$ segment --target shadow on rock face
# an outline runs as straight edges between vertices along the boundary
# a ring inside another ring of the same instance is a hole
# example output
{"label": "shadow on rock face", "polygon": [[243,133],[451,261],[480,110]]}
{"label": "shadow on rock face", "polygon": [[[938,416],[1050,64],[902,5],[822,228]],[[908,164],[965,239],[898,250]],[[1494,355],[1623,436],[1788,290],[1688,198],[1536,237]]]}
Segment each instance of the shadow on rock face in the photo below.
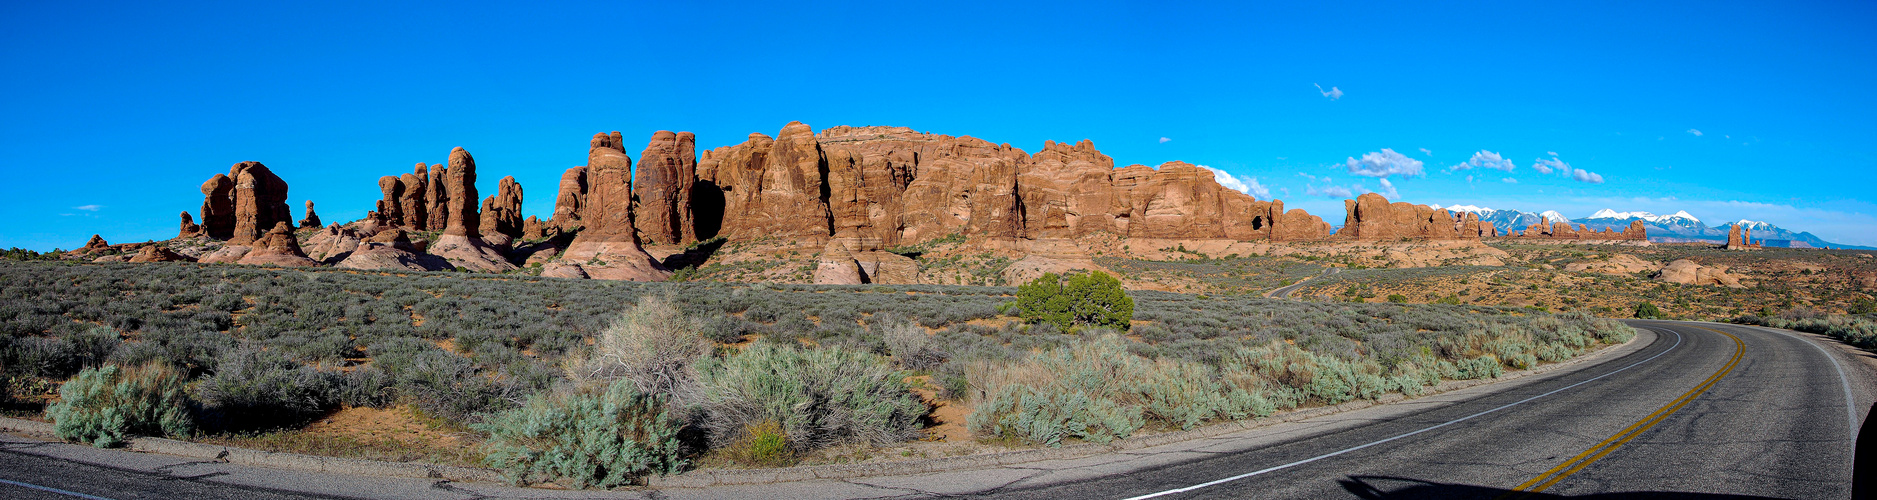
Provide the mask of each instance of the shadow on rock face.
{"label": "shadow on rock face", "polygon": [[1519,498],[1537,500],[1580,499],[1612,500],[1619,499],[1665,499],[1738,500],[1769,498],[1760,496],[1652,491],[1618,492],[1575,496],[1544,493],[1524,493],[1504,488],[1461,484],[1440,483],[1409,478],[1381,476],[1349,476],[1338,481],[1344,489],[1357,498],[1380,500],[1417,499],[1482,499]]}

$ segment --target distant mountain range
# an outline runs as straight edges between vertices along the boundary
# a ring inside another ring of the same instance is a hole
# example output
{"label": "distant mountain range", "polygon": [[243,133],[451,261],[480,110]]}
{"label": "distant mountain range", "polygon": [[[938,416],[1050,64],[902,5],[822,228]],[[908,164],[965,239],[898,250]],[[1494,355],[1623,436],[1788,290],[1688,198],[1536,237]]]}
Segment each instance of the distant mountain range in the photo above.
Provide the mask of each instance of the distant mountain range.
{"label": "distant mountain range", "polygon": [[1685,210],[1663,216],[1641,211],[1621,212],[1609,209],[1600,210],[1587,217],[1576,219],[1568,219],[1554,210],[1536,213],[1513,210],[1499,210],[1469,205],[1453,205],[1445,208],[1453,212],[1469,212],[1477,214],[1481,220],[1490,222],[1503,234],[1521,230],[1540,221],[1580,224],[1595,230],[1608,228],[1617,232],[1627,228],[1632,221],[1642,221],[1652,242],[1680,242],[1699,241],[1725,243],[1732,225],[1737,223],[1751,230],[1751,236],[1755,241],[1774,240],[1770,246],[1870,249],[1874,248],[1828,242],[1808,232],[1788,230],[1763,221],[1743,220],[1708,226]]}

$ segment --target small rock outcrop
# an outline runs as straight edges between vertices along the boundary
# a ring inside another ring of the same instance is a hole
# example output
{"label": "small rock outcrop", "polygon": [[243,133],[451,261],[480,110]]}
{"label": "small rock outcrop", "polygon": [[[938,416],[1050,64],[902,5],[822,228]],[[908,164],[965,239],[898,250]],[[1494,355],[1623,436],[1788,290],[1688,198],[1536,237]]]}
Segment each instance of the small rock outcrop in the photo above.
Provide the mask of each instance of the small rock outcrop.
{"label": "small rock outcrop", "polygon": [[587,191],[587,166],[571,167],[565,171],[560,181],[556,199],[555,210],[548,223],[552,226],[565,230],[570,230],[581,227],[580,212],[584,204],[584,197]]}
{"label": "small rock outcrop", "polygon": [[236,263],[255,265],[267,265],[287,267],[297,267],[318,266],[317,262],[306,256],[299,245],[289,223],[281,220],[261,238],[254,241],[253,249],[240,258]]}
{"label": "small rock outcrop", "polygon": [[510,175],[499,180],[497,193],[483,200],[480,227],[486,241],[498,236],[509,241],[521,238],[523,231],[523,220],[521,213],[523,194],[521,185]]}
{"label": "small rock outcrop", "polygon": [[819,257],[816,268],[813,274],[813,283],[818,284],[853,285],[863,284],[867,282],[858,263],[854,257],[840,241],[836,240],[828,243]]}
{"label": "small rock outcrop", "polygon": [[190,213],[183,210],[180,214],[180,220],[178,238],[187,238],[203,236],[203,232],[201,226],[195,223]]}
{"label": "small rock outcrop", "polygon": [[334,266],[349,269],[374,270],[442,271],[451,270],[454,266],[444,258],[429,254],[420,253],[404,231],[398,228],[390,228],[371,237]]}
{"label": "small rock outcrop", "polygon": [[187,257],[176,253],[163,246],[154,244],[144,245],[137,254],[129,258],[128,262],[136,263],[157,262],[165,262],[194,261]]}
{"label": "small rock outcrop", "polygon": [[105,251],[111,249],[111,245],[102,238],[99,234],[95,234],[76,252],[87,253],[92,253]]}
{"label": "small rock outcrop", "polygon": [[318,228],[322,226],[321,220],[314,211],[314,202],[308,199],[305,203],[305,215],[302,219],[298,221],[298,227],[304,229]]}
{"label": "small rock outcrop", "polygon": [[1733,288],[1744,288],[1737,278],[1727,273],[1728,267],[1716,265],[1710,266],[1704,266],[1687,259],[1680,259],[1672,262],[1658,271],[1654,279],[1668,282],[1691,285],[1715,285]]}
{"label": "small rock outcrop", "polygon": [[1729,235],[1727,242],[1723,248],[1729,250],[1752,250],[1761,248],[1761,245],[1753,243],[1751,239],[1751,228],[1737,223],[1730,225]]}

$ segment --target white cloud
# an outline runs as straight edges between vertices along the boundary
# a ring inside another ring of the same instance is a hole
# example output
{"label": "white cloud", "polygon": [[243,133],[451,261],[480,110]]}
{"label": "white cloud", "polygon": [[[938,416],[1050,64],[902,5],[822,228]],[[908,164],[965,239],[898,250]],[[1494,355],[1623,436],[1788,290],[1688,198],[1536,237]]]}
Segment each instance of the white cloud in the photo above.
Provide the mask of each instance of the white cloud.
{"label": "white cloud", "polygon": [[1352,157],[1347,159],[1345,165],[1351,174],[1363,176],[1385,178],[1391,175],[1398,175],[1409,177],[1424,175],[1422,167],[1423,162],[1405,156],[1386,148],[1378,152],[1367,153],[1359,160]]}
{"label": "white cloud", "polygon": [[1354,193],[1348,188],[1339,186],[1330,185],[1320,188],[1313,186],[1307,186],[1307,195],[1316,196],[1323,196],[1333,198],[1345,199],[1354,197]]}
{"label": "white cloud", "polygon": [[88,205],[76,206],[71,208],[78,210],[89,211],[94,212],[100,210],[104,206],[95,204],[90,204]]}
{"label": "white cloud", "polygon": [[1449,167],[1449,171],[1467,170],[1474,168],[1481,168],[1498,170],[1508,172],[1512,171],[1515,167],[1514,163],[1509,160],[1503,158],[1500,154],[1484,150],[1479,150],[1470,159],[1463,163]]}
{"label": "white cloud", "polygon": [[1268,188],[1261,185],[1255,177],[1249,177],[1242,180],[1220,169],[1204,165],[1197,166],[1211,171],[1214,175],[1217,182],[1226,188],[1248,194],[1260,199],[1271,199]]}
{"label": "white cloud", "polygon": [[1324,91],[1320,85],[1321,84],[1314,84],[1323,96],[1332,100],[1336,100],[1343,96],[1344,92],[1333,86],[1329,91]]}
{"label": "white cloud", "polygon": [[1397,199],[1400,197],[1398,192],[1394,185],[1386,178],[1379,179],[1379,182],[1383,190],[1378,193],[1391,200]]}
{"label": "white cloud", "polygon": [[1558,153],[1550,151],[1547,151],[1547,153],[1551,156],[1558,156]]}
{"label": "white cloud", "polygon": [[1691,128],[1687,132],[1694,135],[1698,137],[1705,135],[1700,130]]}
{"label": "white cloud", "polygon": [[1427,148],[1420,148],[1418,149],[1426,155],[1431,157],[1432,155],[1432,151]]}
{"label": "white cloud", "polygon": [[1467,177],[1466,175],[1466,180],[1469,184],[1474,182],[1474,176],[1470,175],[1468,175]]}
{"label": "white cloud", "polygon": [[1562,170],[1568,175],[1569,169],[1571,168],[1568,164],[1557,158],[1541,158],[1536,160],[1532,168],[1542,174],[1550,174]]}
{"label": "white cloud", "polygon": [[1515,178],[1510,177],[1502,178],[1502,182],[1506,183],[1517,184],[1519,181]]}
{"label": "white cloud", "polygon": [[1583,169],[1577,169],[1573,170],[1566,166],[1566,171],[1570,177],[1578,181],[1596,184],[1600,184],[1604,182],[1603,176],[1593,173]]}
{"label": "white cloud", "polygon": [[1158,142],[1163,144],[1171,141],[1171,139],[1167,137],[1160,137]]}

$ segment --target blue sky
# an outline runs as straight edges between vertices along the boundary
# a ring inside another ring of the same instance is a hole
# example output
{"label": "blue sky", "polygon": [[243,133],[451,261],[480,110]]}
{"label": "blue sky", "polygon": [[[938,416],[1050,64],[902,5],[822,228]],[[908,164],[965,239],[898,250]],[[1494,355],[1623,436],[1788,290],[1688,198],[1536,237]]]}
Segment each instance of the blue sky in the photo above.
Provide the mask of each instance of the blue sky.
{"label": "blue sky", "polygon": [[1333,222],[1341,222],[1343,193],[1392,190],[1397,201],[1559,211],[1576,218],[1601,208],[1693,213],[1709,223],[1752,218],[1849,244],[1877,245],[1877,153],[1872,152],[1877,81],[1877,3],[1562,3],[1558,5],[1327,3],[1299,6],[996,3],[972,8],[940,3],[681,5],[685,2],[516,5],[360,3],[287,6],[248,2],[163,8],[142,3],[4,2],[0,16],[0,183],[0,247],[74,248],[95,232],[117,243],[172,237],[179,211],[199,208],[201,181],[239,161],[260,160],[287,179],[296,218],[309,198],[327,222],[358,219],[378,197],[375,180],[464,147],[476,155],[485,192],[504,174],[524,184],[526,214],[547,216],[560,172],[583,162],[592,132],[619,130],[635,145],[660,129],[693,131],[702,149],[741,142],[751,131],[773,134],[791,119],[814,125],[893,125],[1004,142],[1035,153],[1045,140],[1091,140],[1121,165],[1179,160],[1214,167]]}

